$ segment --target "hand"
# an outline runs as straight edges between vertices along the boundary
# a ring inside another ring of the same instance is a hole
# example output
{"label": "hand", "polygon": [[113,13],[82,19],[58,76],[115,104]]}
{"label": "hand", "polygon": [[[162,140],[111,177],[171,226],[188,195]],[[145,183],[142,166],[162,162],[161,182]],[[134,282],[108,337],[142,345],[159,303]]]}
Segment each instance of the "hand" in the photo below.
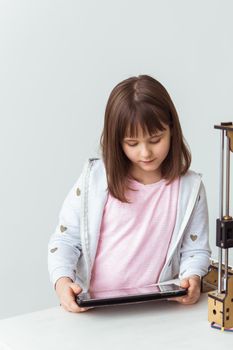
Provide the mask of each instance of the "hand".
{"label": "hand", "polygon": [[200,296],[201,282],[201,281],[200,277],[196,275],[192,275],[182,280],[181,279],[180,286],[184,288],[188,288],[188,293],[187,295],[173,298],[169,298],[168,300],[173,300],[185,305],[193,304],[197,302]]}
{"label": "hand", "polygon": [[77,294],[78,295],[82,291],[81,287],[77,284],[73,283],[73,282],[70,278],[66,277],[62,277],[57,280],[55,287],[55,289],[59,298],[61,304],[60,305],[67,311],[77,313],[83,312],[88,310],[90,308],[83,308],[79,307],[75,300]]}

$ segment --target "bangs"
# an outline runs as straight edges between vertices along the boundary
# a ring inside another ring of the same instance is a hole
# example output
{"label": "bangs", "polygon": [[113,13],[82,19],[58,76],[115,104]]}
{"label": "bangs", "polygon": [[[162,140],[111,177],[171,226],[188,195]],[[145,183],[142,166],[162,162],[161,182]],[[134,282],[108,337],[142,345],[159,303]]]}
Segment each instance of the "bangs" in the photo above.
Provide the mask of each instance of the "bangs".
{"label": "bangs", "polygon": [[141,103],[131,109],[130,111],[130,107],[127,116],[122,115],[121,126],[121,133],[120,137],[122,141],[126,137],[133,138],[137,138],[139,135],[139,129],[141,128],[143,132],[143,136],[149,135],[151,136],[158,133],[160,131],[166,130],[165,125],[170,125],[170,116],[161,109],[156,106],[145,103]]}

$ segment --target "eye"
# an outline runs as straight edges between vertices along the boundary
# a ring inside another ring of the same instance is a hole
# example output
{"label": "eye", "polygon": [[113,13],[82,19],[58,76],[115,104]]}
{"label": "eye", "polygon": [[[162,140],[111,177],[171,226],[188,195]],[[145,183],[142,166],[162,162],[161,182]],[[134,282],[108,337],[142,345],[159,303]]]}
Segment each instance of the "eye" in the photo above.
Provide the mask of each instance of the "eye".
{"label": "eye", "polygon": [[127,143],[128,146],[133,147],[137,145],[137,143],[135,144],[129,144]]}
{"label": "eye", "polygon": [[[155,141],[150,141],[151,144],[156,144],[160,142],[161,141],[161,137],[160,139],[158,139]],[[137,146],[137,143],[131,144],[127,143],[128,146],[133,147]]]}
{"label": "eye", "polygon": [[159,139],[155,141],[151,141],[152,144],[155,144],[160,142],[162,140],[160,139]]}

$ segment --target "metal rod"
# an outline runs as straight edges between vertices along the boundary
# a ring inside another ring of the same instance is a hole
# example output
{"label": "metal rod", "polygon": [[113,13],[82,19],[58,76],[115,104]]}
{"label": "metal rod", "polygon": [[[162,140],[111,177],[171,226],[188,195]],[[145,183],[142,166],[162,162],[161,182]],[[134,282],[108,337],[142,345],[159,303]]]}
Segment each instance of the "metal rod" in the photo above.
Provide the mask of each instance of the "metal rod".
{"label": "metal rod", "polygon": [[218,254],[219,252],[218,257],[218,293],[221,293],[222,291],[222,248],[218,248]]}
{"label": "metal rod", "polygon": [[225,265],[224,280],[224,289],[227,294],[227,288],[228,272],[228,249],[225,249]]}
{"label": "metal rod", "polygon": [[223,202],[224,184],[224,131],[223,129],[220,135],[221,140],[220,145],[221,149],[220,150],[220,195],[219,193],[220,201],[220,220],[223,218]]}
{"label": "metal rod", "polygon": [[229,201],[230,183],[230,139],[227,136],[226,158],[226,215],[229,216]]}
{"label": "metal rod", "polygon": [[[230,139],[231,138],[227,137],[226,157],[226,202],[225,206],[226,210],[226,216],[229,216],[229,205],[230,187]],[[227,293],[227,288],[228,270],[228,249],[225,249],[225,262],[224,281],[224,288]]]}
{"label": "metal rod", "polygon": [[[219,193],[220,201],[220,205],[219,210],[220,220],[222,220],[223,216],[223,204],[224,176],[224,130],[221,131],[220,138],[221,142],[220,143],[220,195]],[[219,247],[218,252],[219,257],[218,260],[218,293],[221,293],[222,291],[222,249],[223,248]]]}

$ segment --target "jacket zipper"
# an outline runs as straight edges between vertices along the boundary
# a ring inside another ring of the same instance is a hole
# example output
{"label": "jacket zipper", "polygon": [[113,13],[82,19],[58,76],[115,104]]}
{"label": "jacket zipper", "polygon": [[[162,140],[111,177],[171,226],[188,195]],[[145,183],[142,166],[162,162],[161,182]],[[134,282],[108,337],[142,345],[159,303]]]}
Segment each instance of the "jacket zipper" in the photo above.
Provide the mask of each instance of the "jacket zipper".
{"label": "jacket zipper", "polygon": [[83,238],[85,245],[85,249],[84,253],[85,253],[86,269],[87,271],[86,282],[85,286],[87,290],[89,288],[90,276],[90,270],[91,262],[90,253],[88,247],[89,241],[88,236],[89,238],[88,219],[88,197],[89,183],[89,179],[91,168],[93,164],[93,162],[89,160],[88,161],[88,162],[86,170],[84,174],[84,185],[83,183],[84,192],[82,204],[83,226]]}

